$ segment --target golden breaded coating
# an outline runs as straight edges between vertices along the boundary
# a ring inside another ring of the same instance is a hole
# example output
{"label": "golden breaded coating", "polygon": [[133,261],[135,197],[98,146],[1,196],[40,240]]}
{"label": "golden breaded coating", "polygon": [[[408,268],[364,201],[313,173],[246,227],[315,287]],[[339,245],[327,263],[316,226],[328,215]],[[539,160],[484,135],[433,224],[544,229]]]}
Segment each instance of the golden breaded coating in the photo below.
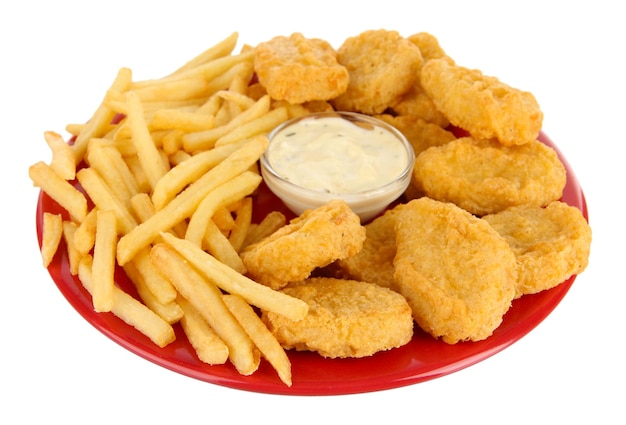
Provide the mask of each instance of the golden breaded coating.
{"label": "golden breaded coating", "polygon": [[370,282],[386,288],[395,289],[393,261],[396,253],[395,238],[395,218],[403,206],[399,204],[365,225],[366,233],[366,238],[359,253],[346,259],[338,261],[337,264],[348,277],[354,280]]}
{"label": "golden breaded coating", "polygon": [[[417,78],[408,92],[403,95],[396,103],[390,105],[390,109],[393,111],[394,115],[402,116],[407,115],[420,118],[424,120],[438,125],[444,128],[449,125],[449,121],[442,112],[438,110],[432,98],[426,93],[421,85],[419,75],[421,71],[420,67]],[[448,57],[440,46],[437,39],[429,33],[422,32],[409,36],[407,39],[417,46],[421,52],[422,60],[422,67],[428,61],[432,59],[446,58],[452,63],[454,62]]]}
{"label": "golden breaded coating", "polygon": [[376,116],[380,119],[390,124],[400,131],[407,139],[410,143],[416,156],[430,147],[435,146],[441,146],[456,139],[456,135],[436,124],[434,124],[417,116],[410,115],[394,116],[386,114]]}
{"label": "golden breaded coating", "polygon": [[438,109],[447,117],[452,124],[466,130],[475,138],[496,138],[505,145],[519,145],[536,140],[542,126],[543,114],[534,96],[529,92],[517,89],[505,84],[496,78],[483,75],[480,71],[466,68],[452,64],[446,59],[431,59],[423,66],[420,73],[420,82],[425,91],[433,100]]}
{"label": "golden breaded coating", "polygon": [[500,324],[504,315],[508,310],[515,294],[516,275],[516,258],[507,243],[488,223],[449,203],[445,203],[426,198],[422,198],[408,202],[396,218],[396,236],[397,252],[394,262],[396,284],[400,293],[406,297],[411,307],[415,321],[425,332],[450,344],[462,341],[478,341],[489,337]]}
{"label": "golden breaded coating", "polygon": [[[452,132],[445,129],[436,124],[424,120],[418,117],[409,115],[394,116],[386,114],[376,116],[380,119],[392,125],[397,129],[402,132],[410,143],[416,156],[430,147],[435,146],[441,146],[457,138]],[[417,186],[413,180],[405,192],[404,196],[406,200],[416,199],[424,195],[423,191]]]}
{"label": "golden breaded coating", "polygon": [[354,255],[361,250],[365,237],[365,230],[358,217],[343,200],[334,200],[318,208],[306,211],[266,238],[245,248],[240,255],[250,275],[253,279],[274,289],[280,289],[289,283],[306,279],[317,268],[324,267],[337,260]]}
{"label": "golden breaded coating", "polygon": [[[407,39],[417,46],[420,50],[424,63],[432,59],[448,58],[448,56],[435,36],[427,32],[421,32],[408,36]],[[449,59],[452,64],[452,59]]]}
{"label": "golden breaded coating", "polygon": [[330,112],[334,111],[333,106],[327,101],[318,100],[314,101],[304,102],[302,105],[306,110],[309,113]]}
{"label": "golden breaded coating", "polygon": [[370,356],[378,352],[402,346],[411,340],[413,333],[413,321],[410,308],[404,297],[394,291],[366,282],[328,278],[311,278],[304,281],[291,284],[281,291],[304,301],[310,306],[308,315],[300,321],[293,321],[274,313],[263,312],[262,319],[284,348],[302,351],[314,351],[327,358],[357,358]]}
{"label": "golden breaded coating", "polygon": [[272,98],[278,100],[285,100],[293,104],[297,104],[317,100],[328,100],[345,92],[349,83],[349,75],[347,69],[337,63],[335,50],[326,40],[311,38],[305,38],[301,33],[293,33],[290,37],[279,36],[257,45],[254,68],[260,82]]}
{"label": "golden breaded coating", "polygon": [[398,102],[389,106],[394,114],[400,116],[409,116],[416,117],[444,128],[449,125],[449,121],[443,113],[438,110],[434,102],[425,92],[419,83],[415,83],[408,92],[401,97]]}
{"label": "golden breaded coating", "polygon": [[391,105],[397,103],[401,96],[409,90],[418,77],[419,68],[423,65],[419,48],[395,31],[379,30],[370,30],[362,33],[357,36],[346,39],[337,51],[337,59],[339,63],[347,68],[350,76],[350,82],[345,93],[332,100],[333,107],[338,110],[359,112],[367,114],[380,114]]}
{"label": "golden breaded coating", "polygon": [[434,199],[454,203],[472,213],[480,216],[498,212],[512,206],[527,204],[542,206],[561,198],[566,182],[566,171],[554,149],[537,141],[530,142],[523,145],[506,146],[494,140],[477,140],[471,137],[463,137],[438,147],[432,147],[421,153],[416,159],[413,176],[416,186],[428,196]]}
{"label": "golden breaded coating", "polygon": [[535,293],[555,287],[573,275],[583,272],[588,264],[592,235],[590,226],[579,209],[556,200],[545,208],[528,205],[510,208],[499,213],[483,217],[509,244],[518,261],[518,283],[516,289],[516,297]]}

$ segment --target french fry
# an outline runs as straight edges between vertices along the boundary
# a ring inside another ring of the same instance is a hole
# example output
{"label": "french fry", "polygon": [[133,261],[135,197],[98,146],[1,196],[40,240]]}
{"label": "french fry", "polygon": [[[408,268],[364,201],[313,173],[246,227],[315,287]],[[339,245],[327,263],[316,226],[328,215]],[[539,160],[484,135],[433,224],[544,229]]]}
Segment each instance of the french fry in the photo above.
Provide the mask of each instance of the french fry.
{"label": "french fry", "polygon": [[41,254],[44,267],[48,267],[57,252],[63,233],[63,219],[60,214],[44,213],[42,219],[42,237]]}
{"label": "french fry", "polygon": [[205,233],[200,245],[218,260],[239,273],[246,273],[246,267],[238,253],[231,244],[228,239],[215,224],[211,219],[206,222]]}
{"label": "french fry", "polygon": [[73,123],[75,124],[67,124],[65,128],[66,131],[73,136],[77,136],[81,131],[83,131],[86,126],[86,124],[77,124]]}
{"label": "french fry", "polygon": [[141,222],[145,221],[153,215],[154,215],[155,211],[154,205],[153,205],[149,195],[143,192],[137,194],[130,199],[130,206],[133,213],[140,223]]}
{"label": "french fry", "polygon": [[163,152],[168,155],[168,159],[171,164],[171,159],[172,155],[178,152],[182,152],[182,136],[186,133],[180,129],[173,129],[164,136],[162,140],[163,148]]}
{"label": "french fry", "polygon": [[[93,139],[89,147],[89,152],[93,149],[97,149],[97,155],[100,155],[99,162],[99,166],[95,167],[104,178],[108,173],[103,169],[107,167],[113,170],[109,172],[111,176],[109,179],[105,178],[105,180],[112,189],[115,189],[110,185],[115,184],[122,187],[118,190],[128,194],[131,197],[140,192],[139,187],[135,178],[124,158],[117,145],[104,139]],[[96,154],[90,156],[89,165],[93,166],[93,161]]]}
{"label": "french fry", "polygon": [[214,284],[207,280],[200,274],[176,251],[167,244],[157,244],[151,250],[152,261],[176,288],[180,294],[192,304],[226,344],[229,350],[229,359],[241,375],[249,375],[258,369],[260,359],[259,354],[251,339],[230,312],[224,303],[221,292]]}
{"label": "french fry", "polygon": [[161,304],[168,304],[175,301],[177,294],[175,289],[170,282],[154,265],[150,258],[150,248],[146,247],[139,252],[128,264],[132,264],[140,275],[143,277],[143,280],[150,291]]}
{"label": "french fry", "polygon": [[[159,347],[164,347],[175,340],[176,336],[172,326],[143,304],[122,290],[115,286],[113,292],[113,304],[111,312],[126,323],[134,327],[140,332],[146,336]],[[93,289],[92,270],[93,259],[90,255],[86,255],[81,258],[78,275],[81,282],[87,291],[91,293]]]}
{"label": "french fry", "polygon": [[287,224],[287,220],[284,214],[278,211],[270,211],[260,223],[255,226],[250,226],[250,230],[246,236],[242,249],[261,240],[270,235],[280,228]]}
{"label": "french fry", "polygon": [[185,111],[178,109],[158,109],[153,115],[151,124],[151,128],[157,130],[180,130],[184,132],[191,132],[207,130],[214,127],[214,116],[203,114]]}
{"label": "french fry", "polygon": [[[84,128],[76,138],[72,146],[77,164],[81,162],[86,152],[89,141],[95,137],[99,137],[108,132],[111,123],[116,115],[116,112],[109,107],[104,99]],[[125,92],[131,84],[132,78],[132,73],[130,69],[126,68],[121,68],[118,72],[109,90],[120,92]]]}
{"label": "french fry", "polygon": [[[210,91],[206,90],[206,86],[202,86],[205,90],[198,90],[184,91],[191,87],[197,82],[202,82],[207,83],[219,78],[226,74],[231,70],[239,65],[246,63],[251,66],[255,55],[253,51],[248,51],[237,54],[217,58],[187,69],[178,71],[162,78],[142,81],[137,81],[132,84],[130,90],[137,91],[147,90],[146,93],[150,93],[150,96],[142,96],[142,100],[147,101],[179,100],[197,98],[199,94],[205,94]],[[185,82],[180,88],[181,92],[177,95],[172,88],[177,82]]]}
{"label": "french fry", "polygon": [[[110,134],[108,134],[101,138],[93,138],[90,143],[96,142],[103,146],[114,148],[123,158],[135,155],[137,154],[136,150],[131,141],[129,137],[118,137],[118,131],[114,131]],[[119,124],[114,130],[118,130],[126,124]]]}
{"label": "french fry", "polygon": [[84,254],[79,251],[74,243],[75,237],[76,232],[79,226],[74,221],[63,221],[63,237],[66,243],[67,254],[68,258],[70,272],[73,276],[77,275],[78,271],[78,266],[81,258]]}
{"label": "french fry", "polygon": [[170,154],[169,157],[170,164],[174,167],[187,160],[191,158],[192,156],[186,152],[180,149],[175,152]]}
{"label": "french fry", "polygon": [[261,177],[253,172],[246,171],[215,188],[202,200],[190,218],[185,238],[201,246],[202,240],[206,232],[207,224],[217,209],[228,205],[249,195],[257,188],[261,181]]}
{"label": "french fry", "polygon": [[140,192],[149,193],[152,189],[151,185],[142,166],[141,165],[137,155],[125,156],[125,162],[127,163],[128,167],[131,172]]}
{"label": "french fry", "polygon": [[241,206],[237,209],[235,219],[235,224],[229,236],[229,241],[235,251],[239,253],[243,246],[251,224],[252,216],[252,197],[246,197],[241,204]]}
{"label": "french fry", "polygon": [[111,166],[115,167],[118,173],[131,196],[140,193],[140,188],[121,152],[115,146],[104,147],[103,151]]}
{"label": "french fry", "polygon": [[179,74],[187,70],[195,68],[200,65],[221,57],[223,57],[231,54],[237,44],[238,38],[238,32],[233,32],[227,37],[216,44],[210,47],[200,54],[190,60],[180,67],[174,72],[171,74]]}
{"label": "french fry", "polygon": [[130,176],[134,187],[130,188],[124,177],[120,172],[118,167],[112,162],[113,158],[109,156],[107,151],[113,148],[107,148],[98,143],[98,139],[93,139],[89,145],[86,157],[90,167],[98,172],[98,173],[114,195],[116,199],[119,199],[122,204],[127,204],[132,196],[137,192],[137,188],[131,173],[123,159],[119,158],[122,162]]}
{"label": "french fry", "polygon": [[234,229],[235,225],[235,220],[230,211],[226,206],[222,206],[217,208],[212,216],[212,220],[222,233],[227,234]]}
{"label": "french fry", "polygon": [[[31,165],[29,175],[34,184],[67,211],[57,215],[43,213],[42,260],[48,266],[64,238],[71,275],[76,275],[90,294],[95,312],[111,312],[162,348],[177,338],[172,325],[179,323],[201,362],[220,365],[229,360],[241,375],[250,375],[258,369],[261,356],[267,359],[287,386],[292,386],[291,366],[284,350],[255,311],[254,307],[284,315],[292,320],[300,320],[309,312],[307,303],[249,279],[239,251],[287,222],[283,214],[270,214],[258,225],[252,223],[252,196],[262,181],[257,163],[268,145],[266,134],[299,107],[273,101],[260,84],[251,84],[254,73],[255,48],[246,46],[233,55],[239,34],[235,32],[163,78],[133,82],[131,69],[121,68],[88,123],[67,125],[66,130],[75,137],[67,144],[59,134],[50,131],[43,134],[53,156],[49,164],[42,162]],[[140,296],[137,300],[115,284],[116,266],[120,265]]]}
{"label": "french fry", "polygon": [[233,143],[250,138],[255,136],[267,134],[274,128],[290,118],[286,107],[280,107],[273,110],[264,115],[246,123],[227,133],[215,141],[215,148],[226,144]]}
{"label": "french fry", "polygon": [[228,90],[222,90],[216,93],[216,95],[234,104],[238,105],[244,109],[248,109],[253,106],[256,101],[246,95],[242,92],[234,91],[230,89]]}
{"label": "french fry", "polygon": [[182,309],[177,302],[174,301],[165,303],[160,302],[154,294],[146,282],[143,275],[137,269],[133,261],[126,264],[123,268],[127,276],[132,282],[137,290],[137,292],[144,304],[167,322],[171,324],[177,323],[182,317],[184,313]]}
{"label": "french fry", "polygon": [[[225,101],[220,104],[219,110],[215,114],[215,124],[214,129],[220,128],[225,126],[232,121],[235,117],[231,115],[231,110],[229,102]],[[206,145],[206,149],[214,147],[214,143],[210,142],[212,143]],[[204,132],[196,132],[196,134],[210,134],[209,130]],[[185,147],[185,141],[183,138],[183,147]]]}
{"label": "french fry", "polygon": [[[201,96],[196,98],[174,100],[156,101],[148,101],[142,102],[143,107],[146,117],[151,117],[156,111],[166,109],[176,109],[188,112],[194,112],[207,101],[207,97]],[[158,129],[153,131],[159,131]]]}
{"label": "french fry", "polygon": [[184,313],[180,321],[183,330],[199,359],[205,363],[213,365],[218,364],[223,364],[228,360],[229,350],[227,346],[224,342],[215,332],[194,306],[184,298],[180,296],[177,299],[177,303]]}
{"label": "french fry", "polygon": [[250,79],[254,72],[254,65],[252,60],[246,61],[237,64],[222,74],[217,76],[209,81],[207,85],[207,94],[212,95],[220,90],[227,89],[234,78],[238,76],[246,76]]}
{"label": "french fry", "polygon": [[191,215],[202,200],[210,191],[224,182],[245,171],[256,162],[267,147],[267,138],[259,137],[250,141],[238,149],[192,184],[165,206],[146,221],[135,227],[119,239],[117,253],[118,263],[123,266],[129,260],[140,250],[156,239],[160,233],[169,229]]}
{"label": "french fry", "polygon": [[[103,104],[110,110],[117,114],[126,115],[127,111],[127,107],[124,94],[123,93],[113,89],[107,90],[107,92],[103,101]],[[102,137],[101,133],[98,137]]]}
{"label": "french fry", "polygon": [[57,133],[49,131],[45,131],[44,137],[52,153],[52,158],[49,166],[62,178],[69,181],[75,179],[76,167],[76,163],[74,154],[71,147],[63,140],[62,136]]}
{"label": "french fry", "polygon": [[[154,205],[152,203],[149,195],[145,193],[140,193],[131,198],[131,208],[134,214],[138,219],[141,222],[145,221],[153,215],[154,215],[155,211]],[[186,222],[182,221],[176,225],[170,230],[173,234],[178,235],[184,235],[186,232]]]}
{"label": "french fry", "polygon": [[224,125],[205,131],[186,134],[183,138],[183,148],[188,152],[192,152],[204,150],[212,148],[218,140],[238,128],[238,127],[265,115],[270,111],[270,96],[264,96],[253,105],[245,111],[241,113]]}
{"label": "french fry", "polygon": [[124,156],[136,155],[136,151],[134,145],[131,140],[131,136],[132,136],[128,120],[126,116],[127,110],[127,99],[126,94],[120,94],[120,103],[123,103],[124,107],[124,118],[119,121],[114,130],[99,139],[110,139],[117,144],[123,146],[127,146],[130,148],[129,151],[125,152]]}
{"label": "french fry", "polygon": [[[245,77],[241,75],[236,75],[230,83],[228,90],[224,91],[232,94],[231,99],[226,99],[230,112],[230,116],[234,117],[254,104],[253,100],[245,96],[248,84],[251,78],[251,75]],[[245,97],[248,101],[241,102]],[[242,95],[239,97],[235,96],[238,94]]]}
{"label": "french fry", "polygon": [[231,213],[237,211],[241,206],[244,201],[245,198],[241,199],[232,203],[225,207],[225,209],[229,211],[229,213]]}
{"label": "french fry", "polygon": [[137,227],[137,223],[127,207],[123,203],[120,199],[118,199],[95,169],[91,168],[83,168],[77,173],[77,177],[82,186],[99,210],[113,210],[117,218],[117,222],[119,233],[126,233]]}
{"label": "french fry", "polygon": [[131,139],[137,151],[137,156],[150,184],[151,188],[154,188],[159,179],[166,174],[169,169],[168,165],[163,159],[156,147],[145,121],[144,114],[139,95],[134,92],[129,92],[127,95],[127,107],[128,105],[127,117],[132,136]]}
{"label": "french fry", "polygon": [[93,247],[95,242],[95,238],[97,215],[97,208],[92,208],[88,213],[83,221],[81,221],[73,236],[73,244],[78,251],[82,255],[89,253]]}
{"label": "french fry", "polygon": [[248,334],[265,359],[274,367],[283,383],[290,387],[292,386],[292,380],[291,363],[285,351],[276,338],[253,309],[244,299],[237,295],[225,294],[223,298],[226,305],[230,311]]}
{"label": "french fry", "polygon": [[[224,100],[216,93],[212,94],[202,105],[201,104],[195,112],[198,113],[215,116],[217,113],[220,107]],[[214,121],[214,125],[218,125],[215,123]]]}
{"label": "french fry", "polygon": [[45,163],[40,161],[29,167],[29,175],[35,186],[37,186],[66,210],[67,210],[73,220],[80,222],[84,219],[87,213],[87,201],[84,195],[67,181],[60,177],[50,166]]}
{"label": "french fry", "polygon": [[246,63],[251,66],[255,55],[253,51],[249,51],[234,55],[226,56],[214,59],[199,65],[170,75],[159,80],[155,80],[139,83],[134,87],[140,87],[146,84],[160,84],[180,80],[199,78],[209,82],[228,73],[228,71],[242,64]]}
{"label": "french fry", "polygon": [[201,75],[196,75],[190,77],[165,80],[159,80],[137,84],[133,84],[132,91],[141,102],[145,103],[166,101],[171,102],[203,97],[207,91],[207,80]]}
{"label": "french fry", "polygon": [[94,310],[97,312],[109,312],[113,307],[113,293],[115,285],[114,281],[115,261],[115,249],[117,241],[117,231],[116,216],[114,212],[110,210],[99,210],[97,214],[96,237],[94,249],[92,270],[93,276],[92,294]]}
{"label": "french fry", "polygon": [[156,209],[160,210],[176,196],[181,190],[197,180],[209,170],[217,165],[239,148],[243,147],[243,144],[228,147],[213,149],[199,153],[191,157],[187,160],[170,169],[157,183],[152,194],[152,201]]}
{"label": "french fry", "polygon": [[160,109],[181,109],[188,108],[190,111],[195,109],[206,101],[206,97],[202,95],[198,97],[192,97],[178,96],[174,93],[170,93],[168,98],[159,98],[159,92],[161,89],[164,93],[175,90],[177,87],[194,86],[192,80],[199,82],[198,77],[185,81],[182,77],[178,83],[173,80],[167,81],[163,79],[139,81],[133,81],[129,87],[124,91],[109,90],[106,95],[105,100],[105,104],[111,109],[120,114],[126,115],[128,111],[128,106],[126,100],[126,94],[131,91],[139,94],[144,111],[148,114]]}
{"label": "french fry", "polygon": [[211,281],[228,293],[239,295],[249,303],[265,310],[275,312],[295,321],[300,320],[305,317],[309,309],[308,303],[280,292],[258,283],[239,273],[222,263],[193,243],[184,239],[181,239],[169,234],[163,233],[162,236],[166,243],[170,245],[183,256],[186,260]]}

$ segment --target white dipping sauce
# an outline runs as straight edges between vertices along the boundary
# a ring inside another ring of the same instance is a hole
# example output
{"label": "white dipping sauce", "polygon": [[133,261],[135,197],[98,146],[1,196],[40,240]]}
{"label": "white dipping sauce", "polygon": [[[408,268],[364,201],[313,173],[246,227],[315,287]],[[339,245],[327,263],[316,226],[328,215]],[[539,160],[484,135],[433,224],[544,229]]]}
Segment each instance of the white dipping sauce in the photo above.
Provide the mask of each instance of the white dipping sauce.
{"label": "white dipping sauce", "polygon": [[271,145],[266,153],[266,158],[275,172],[286,180],[302,187],[317,191],[336,194],[357,193],[377,188],[398,178],[406,168],[409,160],[409,153],[397,135],[386,129],[375,125],[365,124],[356,124],[346,119],[334,115],[320,118],[306,118],[281,130],[273,136]]}

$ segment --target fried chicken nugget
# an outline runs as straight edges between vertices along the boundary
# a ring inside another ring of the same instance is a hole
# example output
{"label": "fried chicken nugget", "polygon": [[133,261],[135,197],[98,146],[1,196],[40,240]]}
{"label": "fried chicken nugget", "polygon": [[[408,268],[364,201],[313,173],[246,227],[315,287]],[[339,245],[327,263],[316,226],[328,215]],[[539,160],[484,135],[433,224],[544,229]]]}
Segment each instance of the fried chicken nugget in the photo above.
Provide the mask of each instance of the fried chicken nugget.
{"label": "fried chicken nugget", "polygon": [[404,204],[399,204],[364,226],[366,230],[366,238],[360,251],[355,255],[337,262],[337,266],[351,279],[373,283],[383,287],[395,290],[394,271],[393,261],[396,253],[395,236],[395,219]]}
{"label": "fried chicken nugget", "polygon": [[292,282],[306,279],[317,268],[324,267],[337,260],[349,257],[360,251],[366,236],[365,228],[361,224],[359,218],[343,200],[333,200],[318,208],[306,211],[266,238],[245,248],[241,253],[241,257],[250,275],[253,279],[274,289],[279,289]]}
{"label": "fried chicken nugget", "polygon": [[[394,104],[389,106],[395,115],[403,116],[406,115],[418,117],[428,122],[436,124],[444,128],[449,125],[449,121],[445,115],[438,109],[433,100],[425,91],[421,85],[420,78],[417,78],[410,90],[406,93]],[[444,51],[440,46],[438,40],[432,35],[425,32],[410,35],[407,39],[417,46],[420,50],[423,61],[422,66],[428,61],[432,59],[446,58],[451,63],[455,63],[452,59],[448,57]]]}
{"label": "fried chicken nugget", "polygon": [[579,209],[558,201],[550,203],[546,208],[526,205],[510,208],[501,212],[483,217],[508,243],[516,256],[518,264],[518,283],[516,287],[516,298],[555,287],[573,275],[581,273],[588,265],[592,235],[590,226]]}
{"label": "fried chicken nugget", "polygon": [[520,145],[536,140],[542,125],[543,115],[538,103],[532,93],[514,88],[493,77],[483,75],[479,70],[474,70],[451,64],[449,60],[442,58],[429,60],[422,68],[420,74],[420,82],[425,91],[433,100],[438,109],[447,117],[452,124],[466,130],[474,137],[487,139],[496,138],[505,145]]}
{"label": "fried chicken nugget", "polygon": [[389,106],[395,115],[402,116],[412,116],[417,117],[423,120],[437,125],[445,129],[449,124],[449,120],[442,112],[438,110],[433,100],[426,93],[419,83],[416,82],[407,93],[405,93],[396,103]]}
{"label": "fried chicken nugget", "polygon": [[346,92],[331,101],[336,110],[359,112],[372,115],[381,113],[388,107],[397,102],[400,97],[409,90],[418,77],[419,68],[423,65],[419,48],[395,31],[379,30],[370,30],[362,33],[357,36],[346,39],[337,51],[337,61],[348,69],[350,81]]}
{"label": "fried chicken nugget", "polygon": [[290,37],[278,36],[257,46],[254,67],[259,81],[273,99],[280,100],[285,100],[293,104],[298,104],[310,101],[328,100],[345,92],[349,83],[349,75],[346,68],[337,63],[335,50],[326,40],[311,38],[305,38],[301,33],[293,33]]}
{"label": "fried chicken nugget", "polygon": [[[451,141],[456,139],[456,136],[451,132],[435,124],[425,121],[418,117],[406,115],[407,116],[393,116],[388,114],[384,114],[377,117],[392,125],[404,134],[411,145],[416,156],[430,147],[435,146],[441,146]],[[425,195],[415,183],[413,178],[403,196],[408,200],[418,198]]]}
{"label": "fried chicken nugget", "polygon": [[436,124],[429,122],[416,115],[406,115],[394,116],[387,114],[375,116],[398,129],[407,139],[411,145],[416,156],[430,147],[435,146],[441,146],[446,144],[451,141],[456,139],[456,135]]}
{"label": "fried chicken nugget", "polygon": [[523,145],[506,146],[494,140],[478,140],[471,137],[462,137],[439,147],[432,147],[421,153],[416,159],[413,175],[413,180],[418,188],[429,197],[442,201],[452,202],[472,213],[480,216],[498,212],[512,206],[527,204],[542,206],[561,198],[566,182],[566,171],[555,150],[537,140]]}
{"label": "fried chicken nugget", "polygon": [[420,50],[424,63],[432,59],[448,58],[451,63],[453,63],[452,59],[449,57],[441,46],[437,38],[433,35],[427,32],[418,32],[420,33],[413,34],[407,37],[407,39],[417,46]]}
{"label": "fried chicken nugget", "polygon": [[263,312],[262,319],[284,348],[302,351],[314,351],[327,358],[359,358],[373,355],[377,352],[399,347],[409,342],[413,335],[413,321],[410,307],[403,296],[395,292],[371,283],[331,278],[310,278],[301,282],[293,283],[282,289],[282,292],[305,301],[310,306],[308,315],[300,321],[293,321],[275,313]]}
{"label": "fried chicken nugget", "polygon": [[394,260],[396,284],[400,293],[406,297],[416,322],[423,330],[449,344],[470,340],[478,341],[489,337],[501,323],[503,316],[508,310],[515,294],[515,286],[517,277],[515,256],[504,239],[485,221],[450,203],[439,202],[428,198],[422,198],[408,202],[397,216],[395,225],[397,252]]}

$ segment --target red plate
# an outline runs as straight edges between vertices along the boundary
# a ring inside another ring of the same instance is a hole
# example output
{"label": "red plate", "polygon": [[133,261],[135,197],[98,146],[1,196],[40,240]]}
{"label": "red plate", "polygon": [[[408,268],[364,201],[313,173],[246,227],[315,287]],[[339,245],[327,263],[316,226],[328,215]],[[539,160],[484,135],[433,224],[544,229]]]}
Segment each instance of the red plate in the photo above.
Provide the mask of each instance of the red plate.
{"label": "red plate", "polygon": [[[100,314],[94,312],[90,296],[78,279],[71,275],[67,256],[62,246],[48,269],[52,278],[69,303],[91,324],[109,338],[130,351],[154,363],[178,373],[203,381],[232,388],[265,393],[295,395],[333,395],[359,393],[395,388],[430,380],[466,368],[503,350],[526,335],[549,315],[566,294],[574,281],[575,275],[555,288],[538,294],[525,296],[513,302],[501,325],[490,338],[479,342],[469,342],[450,345],[434,339],[417,328],[412,341],[403,347],[360,359],[325,359],[315,353],[301,352],[289,352],[293,376],[293,386],[289,389],[278,378],[276,373],[266,361],[262,361],[260,369],[251,376],[240,376],[231,364],[212,366],[200,362],[179,326],[175,325],[177,340],[164,348],[159,348],[143,335],[110,313]],[[538,139],[556,149],[567,170],[567,181],[562,200],[580,209],[588,220],[586,201],[581,188],[570,166],[551,140],[543,132]],[[45,194],[41,194],[37,206],[37,232],[41,245],[42,212],[66,213]],[[283,205],[265,189],[256,201],[256,213],[261,214],[271,208],[285,210]],[[118,270],[116,282],[123,289],[136,297],[136,292],[122,270]]]}

